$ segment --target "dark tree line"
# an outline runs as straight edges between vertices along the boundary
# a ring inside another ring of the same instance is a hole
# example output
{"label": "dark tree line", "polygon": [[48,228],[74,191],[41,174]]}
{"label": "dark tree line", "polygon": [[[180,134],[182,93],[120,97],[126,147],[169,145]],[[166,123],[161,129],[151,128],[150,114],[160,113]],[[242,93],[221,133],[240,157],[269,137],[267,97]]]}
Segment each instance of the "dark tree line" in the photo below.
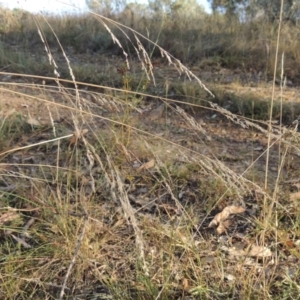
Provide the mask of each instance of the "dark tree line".
{"label": "dark tree line", "polygon": [[[272,22],[273,21],[278,20],[280,14],[281,0],[209,0],[213,13],[220,12],[232,17],[233,16],[242,15],[246,17],[252,19],[256,18],[258,15],[262,15]],[[283,20],[288,21],[295,22],[299,21],[300,17],[300,0],[283,0]]]}
{"label": "dark tree line", "polygon": [[[231,18],[234,17],[241,17],[247,20],[252,20],[260,16],[262,16],[271,22],[278,20],[280,14],[281,0],[208,0],[211,6],[213,13],[221,13],[226,15]],[[148,4],[142,4],[149,8],[148,9],[154,13],[160,12],[163,13],[168,13],[184,9],[187,11],[188,9],[192,12],[200,8],[196,0],[148,0]],[[131,0],[86,0],[86,3],[90,9],[99,12],[105,13],[119,12],[130,6],[130,8],[139,4]],[[300,0],[283,0],[283,20],[298,23],[300,20]]]}

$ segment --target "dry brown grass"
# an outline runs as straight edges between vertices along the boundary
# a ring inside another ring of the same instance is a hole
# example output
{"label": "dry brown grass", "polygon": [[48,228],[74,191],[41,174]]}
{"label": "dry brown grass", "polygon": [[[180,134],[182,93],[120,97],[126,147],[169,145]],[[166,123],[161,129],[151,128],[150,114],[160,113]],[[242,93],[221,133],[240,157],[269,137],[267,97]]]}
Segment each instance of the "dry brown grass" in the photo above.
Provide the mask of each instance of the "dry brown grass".
{"label": "dry brown grass", "polygon": [[[51,70],[60,73],[62,63],[71,80],[33,75],[16,74],[0,72],[5,79],[0,88],[1,97],[0,190],[1,287],[0,294],[3,299],[93,299],[107,293],[114,299],[297,299],[299,292],[299,271],[295,267],[299,260],[299,202],[294,189],[298,190],[299,136],[295,122],[290,129],[263,120],[250,104],[244,111],[241,101],[247,88],[237,85],[234,91],[237,98],[232,101],[240,111],[228,110],[226,99],[233,95],[219,96],[216,91],[217,104],[210,92],[189,69],[165,50],[153,44],[163,56],[161,64],[168,63],[176,71],[192,79],[193,84],[171,85],[168,78],[157,80],[156,75],[161,76],[163,67],[155,68],[149,54],[142,44],[152,42],[134,31],[126,36],[130,29],[104,17],[94,15],[94,20],[84,16],[73,19],[68,17],[59,21],[49,18],[47,30],[42,16],[24,19],[29,25],[27,34],[39,30],[46,50],[43,56],[52,61]],[[117,57],[119,88],[111,86],[79,82],[64,44],[63,33],[73,34],[75,30],[89,29],[86,35],[90,39],[91,30],[104,25],[123,53],[128,51],[119,37],[121,32],[130,42],[135,60],[125,54],[122,59]],[[211,225],[212,218],[228,207],[238,207],[238,211],[218,220],[225,230],[219,234]],[[234,38],[246,29],[241,25],[237,30],[232,23],[225,33]],[[224,27],[224,18],[214,19],[216,31]],[[273,95],[265,89],[261,88],[265,96],[275,101],[276,90],[273,86]],[[58,47],[64,62],[58,61],[51,42]],[[130,66],[142,69],[141,73],[128,72]],[[156,107],[164,107],[159,116],[153,116]],[[281,93],[278,110],[283,118]],[[228,87],[216,86],[214,90],[224,92]],[[14,36],[20,36],[20,29],[14,29]],[[119,30],[118,34],[106,27],[111,26]],[[3,52],[1,58],[7,65],[7,58]],[[168,96],[175,91],[177,100]],[[250,95],[249,104],[257,95]],[[50,41],[47,34],[54,33]],[[6,38],[11,38],[9,29]]]}

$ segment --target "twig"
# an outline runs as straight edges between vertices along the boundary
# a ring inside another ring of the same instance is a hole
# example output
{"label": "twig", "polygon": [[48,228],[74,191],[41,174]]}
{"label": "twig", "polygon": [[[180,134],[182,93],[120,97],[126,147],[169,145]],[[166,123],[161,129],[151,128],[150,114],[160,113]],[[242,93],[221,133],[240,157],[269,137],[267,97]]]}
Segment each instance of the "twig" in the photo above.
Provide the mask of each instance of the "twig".
{"label": "twig", "polygon": [[73,134],[69,134],[69,135],[64,136],[53,139],[40,142],[36,143],[21,147],[17,147],[6,151],[1,153],[0,152],[0,156],[13,152],[26,149],[33,147],[38,146],[52,142],[53,142],[64,139],[68,138],[73,137]]}
{"label": "twig", "polygon": [[27,249],[31,248],[31,245],[30,245],[21,238],[18,237],[10,233],[10,237],[11,235],[13,239],[19,243],[25,248]]}
{"label": "twig", "polygon": [[25,240],[26,236],[27,238],[28,236],[27,230],[28,230],[30,226],[32,226],[35,221],[35,218],[31,218],[25,225],[22,230],[21,236],[20,234],[21,239]]}

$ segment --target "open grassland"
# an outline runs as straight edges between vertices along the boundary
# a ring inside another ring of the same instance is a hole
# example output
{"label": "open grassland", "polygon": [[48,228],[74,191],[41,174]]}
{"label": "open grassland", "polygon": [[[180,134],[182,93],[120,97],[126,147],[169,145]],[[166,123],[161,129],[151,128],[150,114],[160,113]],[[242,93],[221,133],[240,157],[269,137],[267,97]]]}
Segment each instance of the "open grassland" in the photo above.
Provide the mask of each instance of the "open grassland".
{"label": "open grassland", "polygon": [[128,12],[108,18],[97,14],[73,17],[33,16],[26,13],[2,10],[0,43],[0,299],[7,299],[256,299],[299,299],[300,287],[299,261],[300,257],[300,154],[298,126],[300,108],[298,90],[287,85],[297,86],[299,78],[296,70],[299,63],[295,38],[299,32],[289,24],[271,25],[258,20],[253,24],[241,24],[218,15],[213,16],[203,15],[192,24],[185,19],[138,19]]}

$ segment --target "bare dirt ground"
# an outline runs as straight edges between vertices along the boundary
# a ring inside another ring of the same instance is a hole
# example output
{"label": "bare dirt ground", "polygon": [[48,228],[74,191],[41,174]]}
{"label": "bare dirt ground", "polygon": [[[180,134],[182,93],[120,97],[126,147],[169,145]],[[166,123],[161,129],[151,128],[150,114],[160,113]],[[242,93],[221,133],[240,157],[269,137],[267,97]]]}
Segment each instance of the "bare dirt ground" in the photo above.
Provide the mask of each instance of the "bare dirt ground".
{"label": "bare dirt ground", "polygon": [[[171,102],[169,107],[157,100],[141,103],[139,112],[132,110],[129,119],[131,125],[166,139],[209,157],[218,159],[241,175],[253,161],[253,165],[246,173],[260,181],[265,175],[264,163],[265,157],[264,152],[267,145],[267,135],[253,128],[244,128],[230,121],[219,113],[209,109],[202,109],[192,113],[192,117],[202,127],[203,132],[191,131],[188,121],[180,118],[175,108],[175,104]],[[52,122],[57,123],[65,122],[70,129],[69,133],[72,134],[72,114],[75,110],[75,104],[68,103],[68,97],[60,95],[57,90],[52,92],[42,86],[33,88],[20,86],[22,80],[18,80],[18,86],[3,86],[0,99],[1,113],[2,118],[7,117],[14,112],[23,116],[27,121],[29,125],[47,126],[51,128]],[[83,104],[90,108],[98,118],[93,118],[94,128],[104,123],[103,118],[110,118],[122,121],[122,113],[117,113],[114,108],[104,104],[97,103],[92,96],[82,93]],[[278,169],[279,141],[271,148],[270,157],[269,174],[273,181],[276,177]],[[295,150],[291,150],[290,165],[286,166],[286,170],[297,170],[299,165],[299,153]],[[289,89],[284,92],[284,98],[297,100],[297,91]],[[161,107],[162,111],[156,111],[156,107]],[[261,124],[265,130],[267,125]],[[246,86],[241,93],[245,93]],[[24,84],[29,80],[25,79]]]}

